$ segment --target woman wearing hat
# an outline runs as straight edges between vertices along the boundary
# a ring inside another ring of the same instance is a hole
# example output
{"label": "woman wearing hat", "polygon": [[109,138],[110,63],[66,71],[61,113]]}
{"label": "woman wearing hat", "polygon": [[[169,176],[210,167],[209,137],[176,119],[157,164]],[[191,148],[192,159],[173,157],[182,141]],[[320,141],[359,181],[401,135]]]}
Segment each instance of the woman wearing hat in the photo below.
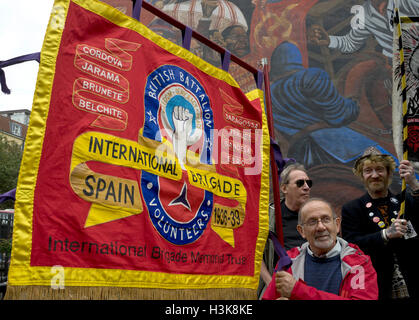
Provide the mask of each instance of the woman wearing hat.
{"label": "woman wearing hat", "polygon": [[[414,170],[410,162],[406,160],[401,161],[399,167],[400,177],[406,181],[410,188],[410,192],[405,192],[405,199],[401,194],[397,195],[392,194],[389,187],[396,165],[394,159],[389,155],[383,154],[374,147],[369,147],[355,163],[353,171],[363,182],[367,192],[361,197],[351,201],[342,207],[342,234],[346,241],[357,244],[371,258],[373,265],[376,270],[379,289],[379,299],[404,298],[408,297],[415,298],[419,297],[419,278],[418,267],[411,261],[416,255],[419,245],[419,239],[416,234],[415,230],[419,230],[419,183],[416,178]],[[405,210],[403,217],[399,215],[401,204],[404,200]]]}

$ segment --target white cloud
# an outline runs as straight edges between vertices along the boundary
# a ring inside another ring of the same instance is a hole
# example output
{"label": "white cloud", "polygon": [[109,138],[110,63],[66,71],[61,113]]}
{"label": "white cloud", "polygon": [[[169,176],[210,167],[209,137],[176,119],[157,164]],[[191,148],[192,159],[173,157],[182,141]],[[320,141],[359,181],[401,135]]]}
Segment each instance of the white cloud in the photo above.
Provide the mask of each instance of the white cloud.
{"label": "white cloud", "polygon": [[[53,0],[0,0],[0,60],[4,61],[18,56],[41,51],[43,41],[50,14],[53,4]],[[0,111],[19,109],[31,109],[36,80],[39,66],[36,61],[31,61],[4,68],[7,84],[12,93],[9,96],[0,91]]]}

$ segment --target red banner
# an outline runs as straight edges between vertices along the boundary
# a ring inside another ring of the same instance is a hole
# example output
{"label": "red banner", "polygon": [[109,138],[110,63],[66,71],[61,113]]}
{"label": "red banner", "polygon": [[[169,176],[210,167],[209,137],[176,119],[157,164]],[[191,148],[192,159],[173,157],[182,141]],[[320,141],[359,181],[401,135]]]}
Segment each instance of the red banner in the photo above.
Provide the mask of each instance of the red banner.
{"label": "red banner", "polygon": [[[58,265],[65,269],[66,286],[102,286],[180,289],[215,288],[258,288],[260,262],[267,234],[269,138],[259,90],[245,96],[229,74],[206,63],[186,50],[156,35],[136,21],[99,2],[76,0],[55,2],[66,7],[65,30],[48,29],[42,59],[30,130],[21,174],[31,178],[22,181],[17,191],[32,190],[32,200],[17,206],[16,239],[10,277],[11,285],[28,285],[34,277],[40,285],[49,285],[48,268]],[[30,237],[25,235],[23,218],[32,222]],[[53,65],[46,57],[55,57]]]}

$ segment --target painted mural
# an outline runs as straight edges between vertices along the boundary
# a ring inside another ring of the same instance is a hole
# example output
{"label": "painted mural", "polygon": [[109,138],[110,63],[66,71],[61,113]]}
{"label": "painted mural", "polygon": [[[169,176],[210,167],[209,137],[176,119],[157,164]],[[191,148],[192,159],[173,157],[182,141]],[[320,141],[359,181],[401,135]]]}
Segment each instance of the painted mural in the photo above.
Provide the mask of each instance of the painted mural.
{"label": "painted mural", "polygon": [[[385,152],[397,156],[393,141],[392,118],[392,83],[393,1],[381,0],[299,0],[148,0],[155,6],[210,38],[250,64],[257,66],[261,58],[268,58],[275,130],[275,137],[280,146],[283,155],[304,164],[314,182],[312,195],[326,198],[333,203],[338,212],[344,203],[364,193],[363,186],[353,174],[351,169],[355,159],[361,155],[366,147],[373,145]],[[181,33],[160,20],[148,18],[147,24],[155,31],[175,42],[180,43]],[[245,92],[255,88],[253,76],[246,71],[232,63],[229,70]],[[221,65],[219,54],[198,43],[193,43],[191,51],[217,66]],[[419,15],[419,0],[401,1],[399,8],[402,15]],[[395,191],[400,190],[400,181],[395,174],[391,188]]]}

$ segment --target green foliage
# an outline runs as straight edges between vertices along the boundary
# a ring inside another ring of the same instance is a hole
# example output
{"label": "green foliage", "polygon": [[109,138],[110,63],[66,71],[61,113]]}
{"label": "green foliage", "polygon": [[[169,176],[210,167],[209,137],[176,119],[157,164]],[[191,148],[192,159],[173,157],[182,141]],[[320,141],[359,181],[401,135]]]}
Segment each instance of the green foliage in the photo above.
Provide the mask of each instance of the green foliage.
{"label": "green foliage", "polygon": [[7,253],[5,254],[9,255],[11,254],[12,244],[12,239],[0,239],[0,253]]}
{"label": "green foliage", "polygon": [[[13,142],[7,142],[4,136],[0,136],[0,194],[2,194],[15,188],[16,188],[21,160],[22,158],[22,151],[21,146]],[[0,209],[13,208],[14,205],[12,199],[0,204]]]}

